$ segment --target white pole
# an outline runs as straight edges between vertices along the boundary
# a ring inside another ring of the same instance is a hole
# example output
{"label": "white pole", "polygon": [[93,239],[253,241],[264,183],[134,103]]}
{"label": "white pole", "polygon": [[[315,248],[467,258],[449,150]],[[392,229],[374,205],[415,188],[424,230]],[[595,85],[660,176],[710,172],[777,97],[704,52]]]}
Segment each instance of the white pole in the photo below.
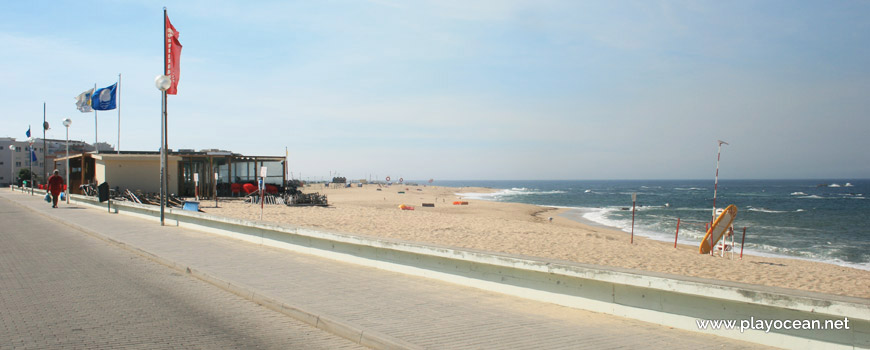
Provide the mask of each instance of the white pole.
{"label": "white pole", "polygon": [[714,186],[713,207],[712,211],[711,226],[716,217],[716,197],[717,195],[718,181],[719,163],[721,155],[721,145],[723,144],[728,145],[728,143],[720,140],[718,140],[718,145],[717,158],[715,178]]}
{"label": "white pole", "polygon": [[69,126],[66,126],[66,161],[65,159],[66,167],[66,174],[65,174],[67,178],[66,180],[67,184],[65,192],[65,196],[67,204],[69,204],[70,199],[69,198],[70,195],[69,190],[70,179],[69,158],[69,135],[68,137]]}
{"label": "white pole", "polygon": [[118,137],[117,150],[117,154],[120,154],[120,143],[121,121],[121,106],[120,102],[121,98],[121,75],[119,72],[118,87],[117,85],[116,98],[118,114]]}
{"label": "white pole", "polygon": [[[95,149],[95,153],[99,153],[98,147],[97,142],[98,144],[98,114],[96,109],[94,109],[95,119],[95,141],[94,145]],[[94,88],[94,92],[96,92],[96,84],[95,82]],[[91,99],[93,102],[94,97],[92,92]]]}

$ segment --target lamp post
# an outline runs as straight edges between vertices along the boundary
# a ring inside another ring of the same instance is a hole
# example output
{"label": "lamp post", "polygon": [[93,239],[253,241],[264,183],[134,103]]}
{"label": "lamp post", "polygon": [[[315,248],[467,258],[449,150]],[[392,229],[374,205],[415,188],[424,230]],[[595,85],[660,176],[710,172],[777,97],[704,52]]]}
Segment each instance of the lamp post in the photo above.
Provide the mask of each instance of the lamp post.
{"label": "lamp post", "polygon": [[69,188],[70,175],[69,160],[69,128],[72,122],[70,118],[65,118],[62,122],[66,129],[66,154],[65,167],[66,169],[65,174],[67,178],[66,180],[67,184],[64,194],[66,199],[67,204],[69,204],[70,198],[69,200],[70,195]]}
{"label": "lamp post", "polygon": [[15,179],[14,172],[14,151],[16,147],[13,142],[13,144],[8,145],[8,147],[10,151],[10,170],[11,174],[10,179],[11,180],[13,185],[15,184],[14,179]]}
{"label": "lamp post", "polygon": [[167,195],[166,184],[166,165],[167,161],[166,128],[166,95],[167,97],[166,90],[171,86],[171,77],[167,75],[158,75],[155,79],[156,88],[161,91],[161,136],[160,159],[160,218],[161,226],[164,226],[166,195]]}

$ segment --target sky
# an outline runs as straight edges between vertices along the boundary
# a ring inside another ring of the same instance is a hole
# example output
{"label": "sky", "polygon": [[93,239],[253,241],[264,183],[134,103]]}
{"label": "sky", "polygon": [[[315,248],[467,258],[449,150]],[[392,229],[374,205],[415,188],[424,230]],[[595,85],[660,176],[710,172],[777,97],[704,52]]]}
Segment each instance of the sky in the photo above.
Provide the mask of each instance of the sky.
{"label": "sky", "polygon": [[160,146],[160,94],[153,81],[162,71],[162,20],[164,4],[183,46],[177,95],[168,96],[168,142],[171,149],[223,149],[247,155],[284,156],[287,149],[293,176],[314,179],[337,174],[351,178],[465,180],[484,179],[712,179],[715,173],[718,140],[723,140],[719,179],[870,178],[870,1],[575,1],[449,0],[427,1],[229,1],[38,1],[4,1],[0,19],[0,78],[3,83],[0,135],[22,139],[29,124],[38,132],[45,102],[49,138],[64,139],[63,118],[71,118],[70,138],[93,143],[96,126],[99,141],[118,146],[118,111],[90,113],[76,111],[74,97],[88,88],[109,86],[121,79],[120,148],[126,151],[157,151]]}

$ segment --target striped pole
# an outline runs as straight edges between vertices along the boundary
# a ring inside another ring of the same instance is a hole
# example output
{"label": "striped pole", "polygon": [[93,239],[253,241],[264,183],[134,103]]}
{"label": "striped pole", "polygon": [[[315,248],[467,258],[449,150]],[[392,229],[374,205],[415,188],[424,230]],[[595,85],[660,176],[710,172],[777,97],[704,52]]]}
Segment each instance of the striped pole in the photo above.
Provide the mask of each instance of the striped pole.
{"label": "striped pole", "polygon": [[728,145],[728,143],[724,141],[718,140],[717,162],[716,169],[714,186],[713,207],[712,213],[711,226],[716,217],[716,200],[718,184],[718,179],[719,165],[721,154],[721,145],[723,144]]}

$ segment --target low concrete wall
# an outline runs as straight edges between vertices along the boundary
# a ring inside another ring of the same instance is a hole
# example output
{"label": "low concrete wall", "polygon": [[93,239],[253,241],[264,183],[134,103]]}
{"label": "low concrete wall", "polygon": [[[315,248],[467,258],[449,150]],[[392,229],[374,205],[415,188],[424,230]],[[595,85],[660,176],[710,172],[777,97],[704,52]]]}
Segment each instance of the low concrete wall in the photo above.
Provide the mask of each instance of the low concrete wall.
{"label": "low concrete wall", "polygon": [[[870,348],[870,300],[783,289],[566,262],[374,238],[282,225],[220,217],[177,209],[166,209],[165,224],[182,226],[235,238],[250,242],[413,275],[427,277],[511,295],[630,318],[686,330],[700,332],[773,346],[798,349],[835,348],[849,349]],[[696,321],[719,319],[739,322],[786,320],[819,320],[823,326],[826,320],[841,321],[848,319],[849,330],[772,329],[768,332],[763,330],[700,330]],[[159,207],[123,202],[112,202],[112,211],[159,221]],[[107,203],[98,203],[95,198],[74,195],[70,198],[77,203],[105,208]]]}

